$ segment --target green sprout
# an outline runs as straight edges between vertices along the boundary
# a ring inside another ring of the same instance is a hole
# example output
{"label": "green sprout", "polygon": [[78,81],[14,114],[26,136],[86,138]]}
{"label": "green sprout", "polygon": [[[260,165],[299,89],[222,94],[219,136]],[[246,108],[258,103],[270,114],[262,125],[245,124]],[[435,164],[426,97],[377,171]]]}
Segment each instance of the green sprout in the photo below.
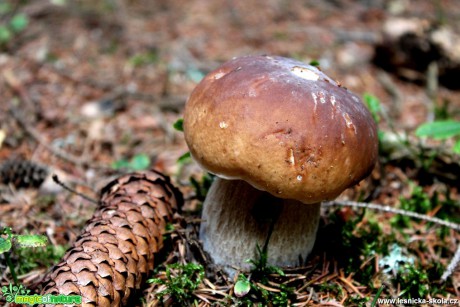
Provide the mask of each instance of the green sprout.
{"label": "green sprout", "polygon": [[[268,282],[264,282],[263,280],[259,280],[253,275],[251,281],[247,276],[240,274],[237,281],[234,286],[234,291],[235,297],[231,298],[232,302],[232,306],[289,306],[294,296],[294,289],[283,284],[278,284],[276,291],[270,291],[259,284],[268,286]],[[273,284],[268,287],[274,288]]]}
{"label": "green sprout", "polygon": [[256,247],[258,255],[259,256],[255,259],[250,259],[247,261],[253,265],[253,267],[251,270],[252,273],[263,278],[270,274],[280,274],[278,275],[283,276],[285,275],[282,269],[276,266],[269,265],[268,262],[268,255],[267,244],[265,244],[264,248],[261,248],[257,243]]}
{"label": "green sprout", "polygon": [[258,245],[256,245],[258,255],[256,259],[251,259],[247,261],[253,265],[250,273],[251,279],[242,274],[239,275],[237,281],[234,286],[234,293],[237,298],[232,298],[234,305],[239,306],[288,306],[294,294],[293,290],[294,289],[283,284],[279,285],[277,291],[270,291],[259,285],[261,284],[273,288],[273,285],[269,285],[269,275],[274,274],[281,276],[285,276],[284,272],[281,268],[274,266],[268,264],[267,244],[262,248]]}
{"label": "green sprout", "polygon": [[21,249],[24,248],[39,247],[43,247],[47,245],[48,241],[47,237],[42,235],[25,235],[13,234],[11,227],[4,227],[0,233],[0,254],[5,253],[5,257],[7,264],[9,268],[15,284],[19,284],[15,268],[10,258],[9,251],[15,248]]}
{"label": "green sprout", "polygon": [[251,286],[251,284],[247,278],[247,277],[241,274],[238,277],[238,281],[236,282],[234,286],[234,290],[235,296],[239,297],[243,297],[248,293],[249,293]]}

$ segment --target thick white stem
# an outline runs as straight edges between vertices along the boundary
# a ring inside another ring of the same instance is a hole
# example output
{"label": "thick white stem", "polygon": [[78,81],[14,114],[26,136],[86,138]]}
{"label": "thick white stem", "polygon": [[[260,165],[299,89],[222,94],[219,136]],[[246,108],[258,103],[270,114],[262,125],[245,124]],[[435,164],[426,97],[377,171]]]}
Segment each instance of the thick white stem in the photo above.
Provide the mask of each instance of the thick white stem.
{"label": "thick white stem", "polygon": [[202,222],[200,232],[200,237],[203,243],[204,249],[212,258],[215,264],[222,266],[227,273],[234,273],[233,267],[244,270],[250,269],[251,265],[245,261],[249,259],[257,259],[256,245],[263,247],[269,234],[270,225],[275,222],[268,246],[268,260],[269,264],[285,267],[294,267],[303,263],[312,249],[315,241],[320,215],[320,203],[312,204],[304,204],[299,201],[279,199],[267,193],[256,189],[244,181],[236,180],[227,180],[216,178],[209,191],[203,206]]}

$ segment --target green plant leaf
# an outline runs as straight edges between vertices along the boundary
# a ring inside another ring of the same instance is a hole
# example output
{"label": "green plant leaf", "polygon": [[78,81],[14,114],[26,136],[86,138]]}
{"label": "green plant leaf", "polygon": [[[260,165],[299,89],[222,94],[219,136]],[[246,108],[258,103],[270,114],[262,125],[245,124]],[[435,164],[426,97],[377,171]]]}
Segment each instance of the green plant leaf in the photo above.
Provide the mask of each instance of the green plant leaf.
{"label": "green plant leaf", "polygon": [[321,66],[320,65],[320,64],[318,60],[313,60],[309,62],[309,65],[317,67]]}
{"label": "green plant leaf", "polygon": [[176,130],[181,132],[185,131],[183,129],[183,118],[181,118],[177,120],[173,125],[174,129],[176,129]]}
{"label": "green plant leaf", "polygon": [[455,153],[460,154],[460,140],[458,140],[454,145],[453,150]]}
{"label": "green plant leaf", "polygon": [[5,14],[11,11],[11,5],[9,3],[1,2],[0,3],[0,14]]}
{"label": "green plant leaf", "polygon": [[138,154],[129,160],[129,161],[125,159],[121,159],[116,161],[111,164],[112,169],[125,169],[134,170],[136,171],[148,169],[150,165],[151,161],[148,155],[144,154]]}
{"label": "green plant leaf", "polygon": [[178,158],[177,163],[182,164],[184,164],[190,161],[191,161],[191,154],[190,152],[186,152],[186,153],[182,155]]}
{"label": "green plant leaf", "polygon": [[437,121],[425,123],[418,127],[415,133],[419,138],[424,136],[431,137],[437,139],[446,139],[455,136],[460,135],[460,121],[453,121],[450,120],[446,121]]}
{"label": "green plant leaf", "polygon": [[11,38],[11,32],[8,28],[4,26],[0,26],[0,43],[7,43]]}
{"label": "green plant leaf", "polygon": [[250,290],[250,282],[246,280],[238,280],[234,286],[234,292],[237,297],[242,297],[246,295]]}
{"label": "green plant leaf", "polygon": [[175,228],[174,224],[170,223],[167,223],[165,227],[165,230],[169,232],[174,230]]}
{"label": "green plant leaf", "polygon": [[378,123],[380,122],[380,117],[379,113],[381,112],[381,106],[380,102],[378,98],[368,93],[363,94],[363,99],[371,114],[374,119],[375,122]]}
{"label": "green plant leaf", "polygon": [[150,165],[151,162],[149,156],[145,154],[136,154],[132,159],[129,164],[130,164],[130,168],[131,168],[134,170],[143,170],[147,169]]}
{"label": "green plant leaf", "polygon": [[5,239],[0,237],[0,254],[7,252],[11,249],[12,245],[11,240],[9,239]]}
{"label": "green plant leaf", "polygon": [[377,303],[378,299],[380,296],[384,288],[383,284],[377,291],[373,300],[371,303],[371,307],[375,307]]}
{"label": "green plant leaf", "polygon": [[15,246],[16,247],[20,248],[39,247],[44,247],[48,244],[48,240],[46,236],[42,235],[14,235],[13,238],[13,242]]}
{"label": "green plant leaf", "polygon": [[120,159],[112,163],[111,166],[114,169],[119,170],[117,169],[122,169],[126,168],[126,169],[130,167],[130,162],[128,160],[124,159]]}
{"label": "green plant leaf", "polygon": [[16,14],[10,21],[10,25],[11,29],[15,32],[20,32],[24,30],[27,26],[29,21],[27,16],[25,14],[19,13],[21,14]]}

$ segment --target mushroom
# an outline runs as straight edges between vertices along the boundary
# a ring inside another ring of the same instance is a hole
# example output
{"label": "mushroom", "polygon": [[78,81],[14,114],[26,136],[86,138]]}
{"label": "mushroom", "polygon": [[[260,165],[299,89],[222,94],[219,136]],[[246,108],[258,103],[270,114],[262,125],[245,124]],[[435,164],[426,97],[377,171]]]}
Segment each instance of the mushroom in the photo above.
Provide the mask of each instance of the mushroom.
{"label": "mushroom", "polygon": [[185,106],[184,123],[184,136],[192,156],[203,168],[217,176],[213,182],[203,205],[202,221],[200,235],[204,250],[209,253],[215,263],[231,274],[235,267],[244,270],[250,269],[247,260],[256,258],[256,246],[267,246],[268,263],[283,267],[297,266],[304,261],[313,248],[319,221],[321,201],[334,199],[344,190],[356,184],[370,173],[376,161],[378,144],[375,124],[371,115],[359,98],[315,67],[292,59],[275,56],[247,56],[233,59],[207,75],[194,89]]}

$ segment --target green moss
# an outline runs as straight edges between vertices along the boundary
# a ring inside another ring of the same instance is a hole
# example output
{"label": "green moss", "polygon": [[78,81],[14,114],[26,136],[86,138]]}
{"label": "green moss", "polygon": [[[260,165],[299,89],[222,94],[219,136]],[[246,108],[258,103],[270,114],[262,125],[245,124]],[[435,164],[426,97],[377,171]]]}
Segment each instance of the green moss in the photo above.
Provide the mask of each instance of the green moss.
{"label": "green moss", "polygon": [[158,299],[162,300],[165,295],[170,295],[176,303],[182,306],[188,306],[194,300],[193,293],[198,287],[204,278],[204,269],[202,265],[192,263],[182,264],[177,263],[166,266],[166,279],[157,278],[149,279],[147,282],[166,286],[166,289],[156,294]]}

